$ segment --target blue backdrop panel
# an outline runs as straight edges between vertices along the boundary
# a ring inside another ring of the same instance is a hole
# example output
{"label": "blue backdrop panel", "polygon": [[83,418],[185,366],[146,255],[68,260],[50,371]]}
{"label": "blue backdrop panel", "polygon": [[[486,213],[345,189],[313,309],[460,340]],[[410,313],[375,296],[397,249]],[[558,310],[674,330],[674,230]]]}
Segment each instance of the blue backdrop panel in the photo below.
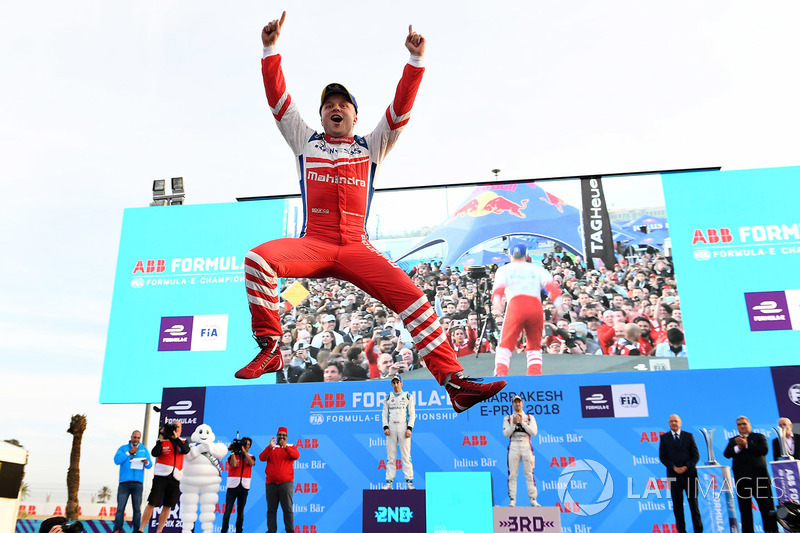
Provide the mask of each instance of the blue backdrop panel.
{"label": "blue backdrop panel", "polygon": [[491,491],[492,480],[489,472],[428,472],[425,477],[427,487],[427,533],[445,533],[451,531],[459,531],[465,533],[485,533],[493,530],[492,496]]}
{"label": "blue backdrop panel", "polygon": [[250,318],[245,290],[243,264],[245,254],[257,244],[283,236],[284,200],[126,209],[124,214],[100,393],[100,403],[146,403],[159,401],[162,388],[169,387],[235,384],[233,374],[256,354],[256,346],[251,337]]}
{"label": "blue backdrop panel", "polygon": [[[507,506],[507,439],[502,436],[502,418],[510,412],[513,393],[525,398],[525,409],[536,417],[540,433],[533,440],[539,504],[560,507],[563,527],[572,532],[589,525],[593,532],[652,531],[655,525],[674,523],[664,469],[658,458],[659,433],[668,430],[667,419],[672,412],[683,416],[684,430],[693,432],[700,447],[701,463],[708,459],[699,427],[715,428],[714,453],[723,464],[730,464],[721,456],[728,439],[734,434],[736,416],[749,415],[755,431],[766,433],[770,441],[778,413],[770,368],[742,369],[510,377],[508,387],[494,399],[461,414],[453,413],[444,390],[432,380],[407,380],[403,388],[416,396],[418,414],[411,445],[416,487],[426,490],[426,474],[440,472],[486,472],[491,476],[493,505]],[[385,442],[381,426],[381,406],[390,386],[385,381],[353,383],[300,384],[264,386],[208,387],[196,402],[204,402],[204,421],[212,426],[219,441],[230,441],[237,432],[254,439],[252,451],[257,456],[282,425],[289,429],[289,441],[299,446],[300,458],[296,465],[295,522],[301,526],[315,526],[318,531],[360,531],[362,489],[379,489],[385,480]],[[247,531],[265,530],[264,465],[258,461],[245,515]],[[182,400],[182,395],[166,389],[163,410]],[[523,476],[518,476],[518,505],[528,505]],[[604,401],[613,406],[611,410],[588,409]],[[799,377],[797,367],[783,370]],[[747,390],[746,394],[724,393]]]}
{"label": "blue backdrop panel", "polygon": [[662,176],[673,254],[691,368],[724,368],[796,364],[796,346],[800,339],[800,283],[797,276],[797,267],[800,263],[800,219],[797,215],[797,198],[800,193],[800,167],[666,174]]}

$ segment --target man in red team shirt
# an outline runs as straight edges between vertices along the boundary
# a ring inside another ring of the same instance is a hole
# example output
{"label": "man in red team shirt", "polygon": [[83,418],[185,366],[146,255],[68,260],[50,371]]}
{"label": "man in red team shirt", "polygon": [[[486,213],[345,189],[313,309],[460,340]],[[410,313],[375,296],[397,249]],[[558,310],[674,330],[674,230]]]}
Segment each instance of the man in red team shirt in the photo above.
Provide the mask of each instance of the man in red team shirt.
{"label": "man in red team shirt", "polygon": [[249,252],[245,260],[245,278],[254,334],[261,351],[250,363],[235,373],[238,378],[251,379],[280,370],[283,364],[279,348],[281,325],[278,311],[279,297],[277,284],[280,277],[338,278],[351,282],[382,302],[400,316],[431,373],[448,392],[455,411],[460,412],[494,395],[506,385],[505,381],[486,383],[466,377],[427,298],[406,274],[382,255],[368,242],[365,226],[375,179],[381,164],[406,124],[424,71],[421,63],[427,41],[410,27],[404,43],[411,55],[399,83],[393,100],[375,129],[364,137],[353,135],[358,111],[356,100],[344,86],[337,83],[329,84],[322,92],[320,112],[324,135],[306,126],[288,92],[275,46],[286,16],[285,11],[279,20],[271,21],[262,31],[263,46],[262,73],[268,102],[280,132],[291,148],[297,161],[304,209],[304,227],[299,239],[280,239],[262,244]]}
{"label": "man in red team shirt", "polygon": [[288,431],[286,427],[279,427],[276,436],[271,438],[269,446],[260,453],[259,459],[267,463],[265,470],[266,476],[267,524],[267,533],[277,533],[277,508],[280,503],[283,514],[286,533],[294,533],[293,515],[294,469],[294,461],[299,458],[299,450],[293,445],[287,443]]}
{"label": "man in red team shirt", "polygon": [[182,469],[185,454],[189,453],[189,445],[185,440],[180,438],[182,427],[180,420],[173,420],[174,428],[170,433],[166,424],[160,429],[157,441],[151,451],[152,456],[156,458],[153,481],[147,504],[143,513],[141,524],[145,532],[150,524],[150,519],[155,507],[161,506],[156,532],[161,533],[172,508],[177,504],[180,493],[179,483],[182,477]]}

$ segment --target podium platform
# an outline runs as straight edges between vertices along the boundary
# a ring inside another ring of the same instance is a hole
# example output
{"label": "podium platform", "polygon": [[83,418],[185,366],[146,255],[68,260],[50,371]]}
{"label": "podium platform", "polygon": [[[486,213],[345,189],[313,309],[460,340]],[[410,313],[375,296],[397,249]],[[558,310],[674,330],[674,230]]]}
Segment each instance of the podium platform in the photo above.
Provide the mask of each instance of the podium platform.
{"label": "podium platform", "polygon": [[493,507],[494,528],[493,533],[501,533],[531,532],[544,533],[561,533],[561,513],[557,507],[539,507],[522,506],[518,507]]}
{"label": "podium platform", "polygon": [[362,532],[366,533],[426,533],[426,490],[363,490]]}

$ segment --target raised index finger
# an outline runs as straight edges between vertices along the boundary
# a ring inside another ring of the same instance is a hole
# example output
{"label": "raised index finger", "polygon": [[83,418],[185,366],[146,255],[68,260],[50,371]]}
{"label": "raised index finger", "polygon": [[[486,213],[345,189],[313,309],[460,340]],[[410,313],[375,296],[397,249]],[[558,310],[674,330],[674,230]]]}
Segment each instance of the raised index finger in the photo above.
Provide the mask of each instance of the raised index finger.
{"label": "raised index finger", "polygon": [[280,19],[278,23],[278,27],[279,31],[281,29],[283,24],[286,17],[286,11],[283,11]]}
{"label": "raised index finger", "polygon": [[413,29],[411,23],[409,26],[409,36],[413,34]]}

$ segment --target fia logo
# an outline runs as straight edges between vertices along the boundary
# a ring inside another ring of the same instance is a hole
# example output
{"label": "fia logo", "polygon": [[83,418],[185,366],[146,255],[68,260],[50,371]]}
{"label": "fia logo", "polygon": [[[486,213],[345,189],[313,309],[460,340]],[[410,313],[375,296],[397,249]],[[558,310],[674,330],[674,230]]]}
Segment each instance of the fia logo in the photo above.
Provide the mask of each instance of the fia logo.
{"label": "fia logo", "polygon": [[323,424],[324,420],[324,418],[322,414],[311,414],[309,418],[309,422],[313,425],[319,425]]}
{"label": "fia logo", "polygon": [[206,328],[202,328],[200,334],[201,337],[209,338],[214,337],[218,337],[218,327],[213,325]]}
{"label": "fia logo", "polygon": [[630,393],[621,394],[619,398],[620,404],[622,407],[626,407],[630,408],[635,407],[639,407],[640,403],[641,403],[639,398],[636,394]]}
{"label": "fia logo", "polygon": [[393,507],[379,506],[375,514],[376,521],[380,523],[389,523],[391,522],[406,523],[410,522],[413,517],[413,513],[409,507]]}

